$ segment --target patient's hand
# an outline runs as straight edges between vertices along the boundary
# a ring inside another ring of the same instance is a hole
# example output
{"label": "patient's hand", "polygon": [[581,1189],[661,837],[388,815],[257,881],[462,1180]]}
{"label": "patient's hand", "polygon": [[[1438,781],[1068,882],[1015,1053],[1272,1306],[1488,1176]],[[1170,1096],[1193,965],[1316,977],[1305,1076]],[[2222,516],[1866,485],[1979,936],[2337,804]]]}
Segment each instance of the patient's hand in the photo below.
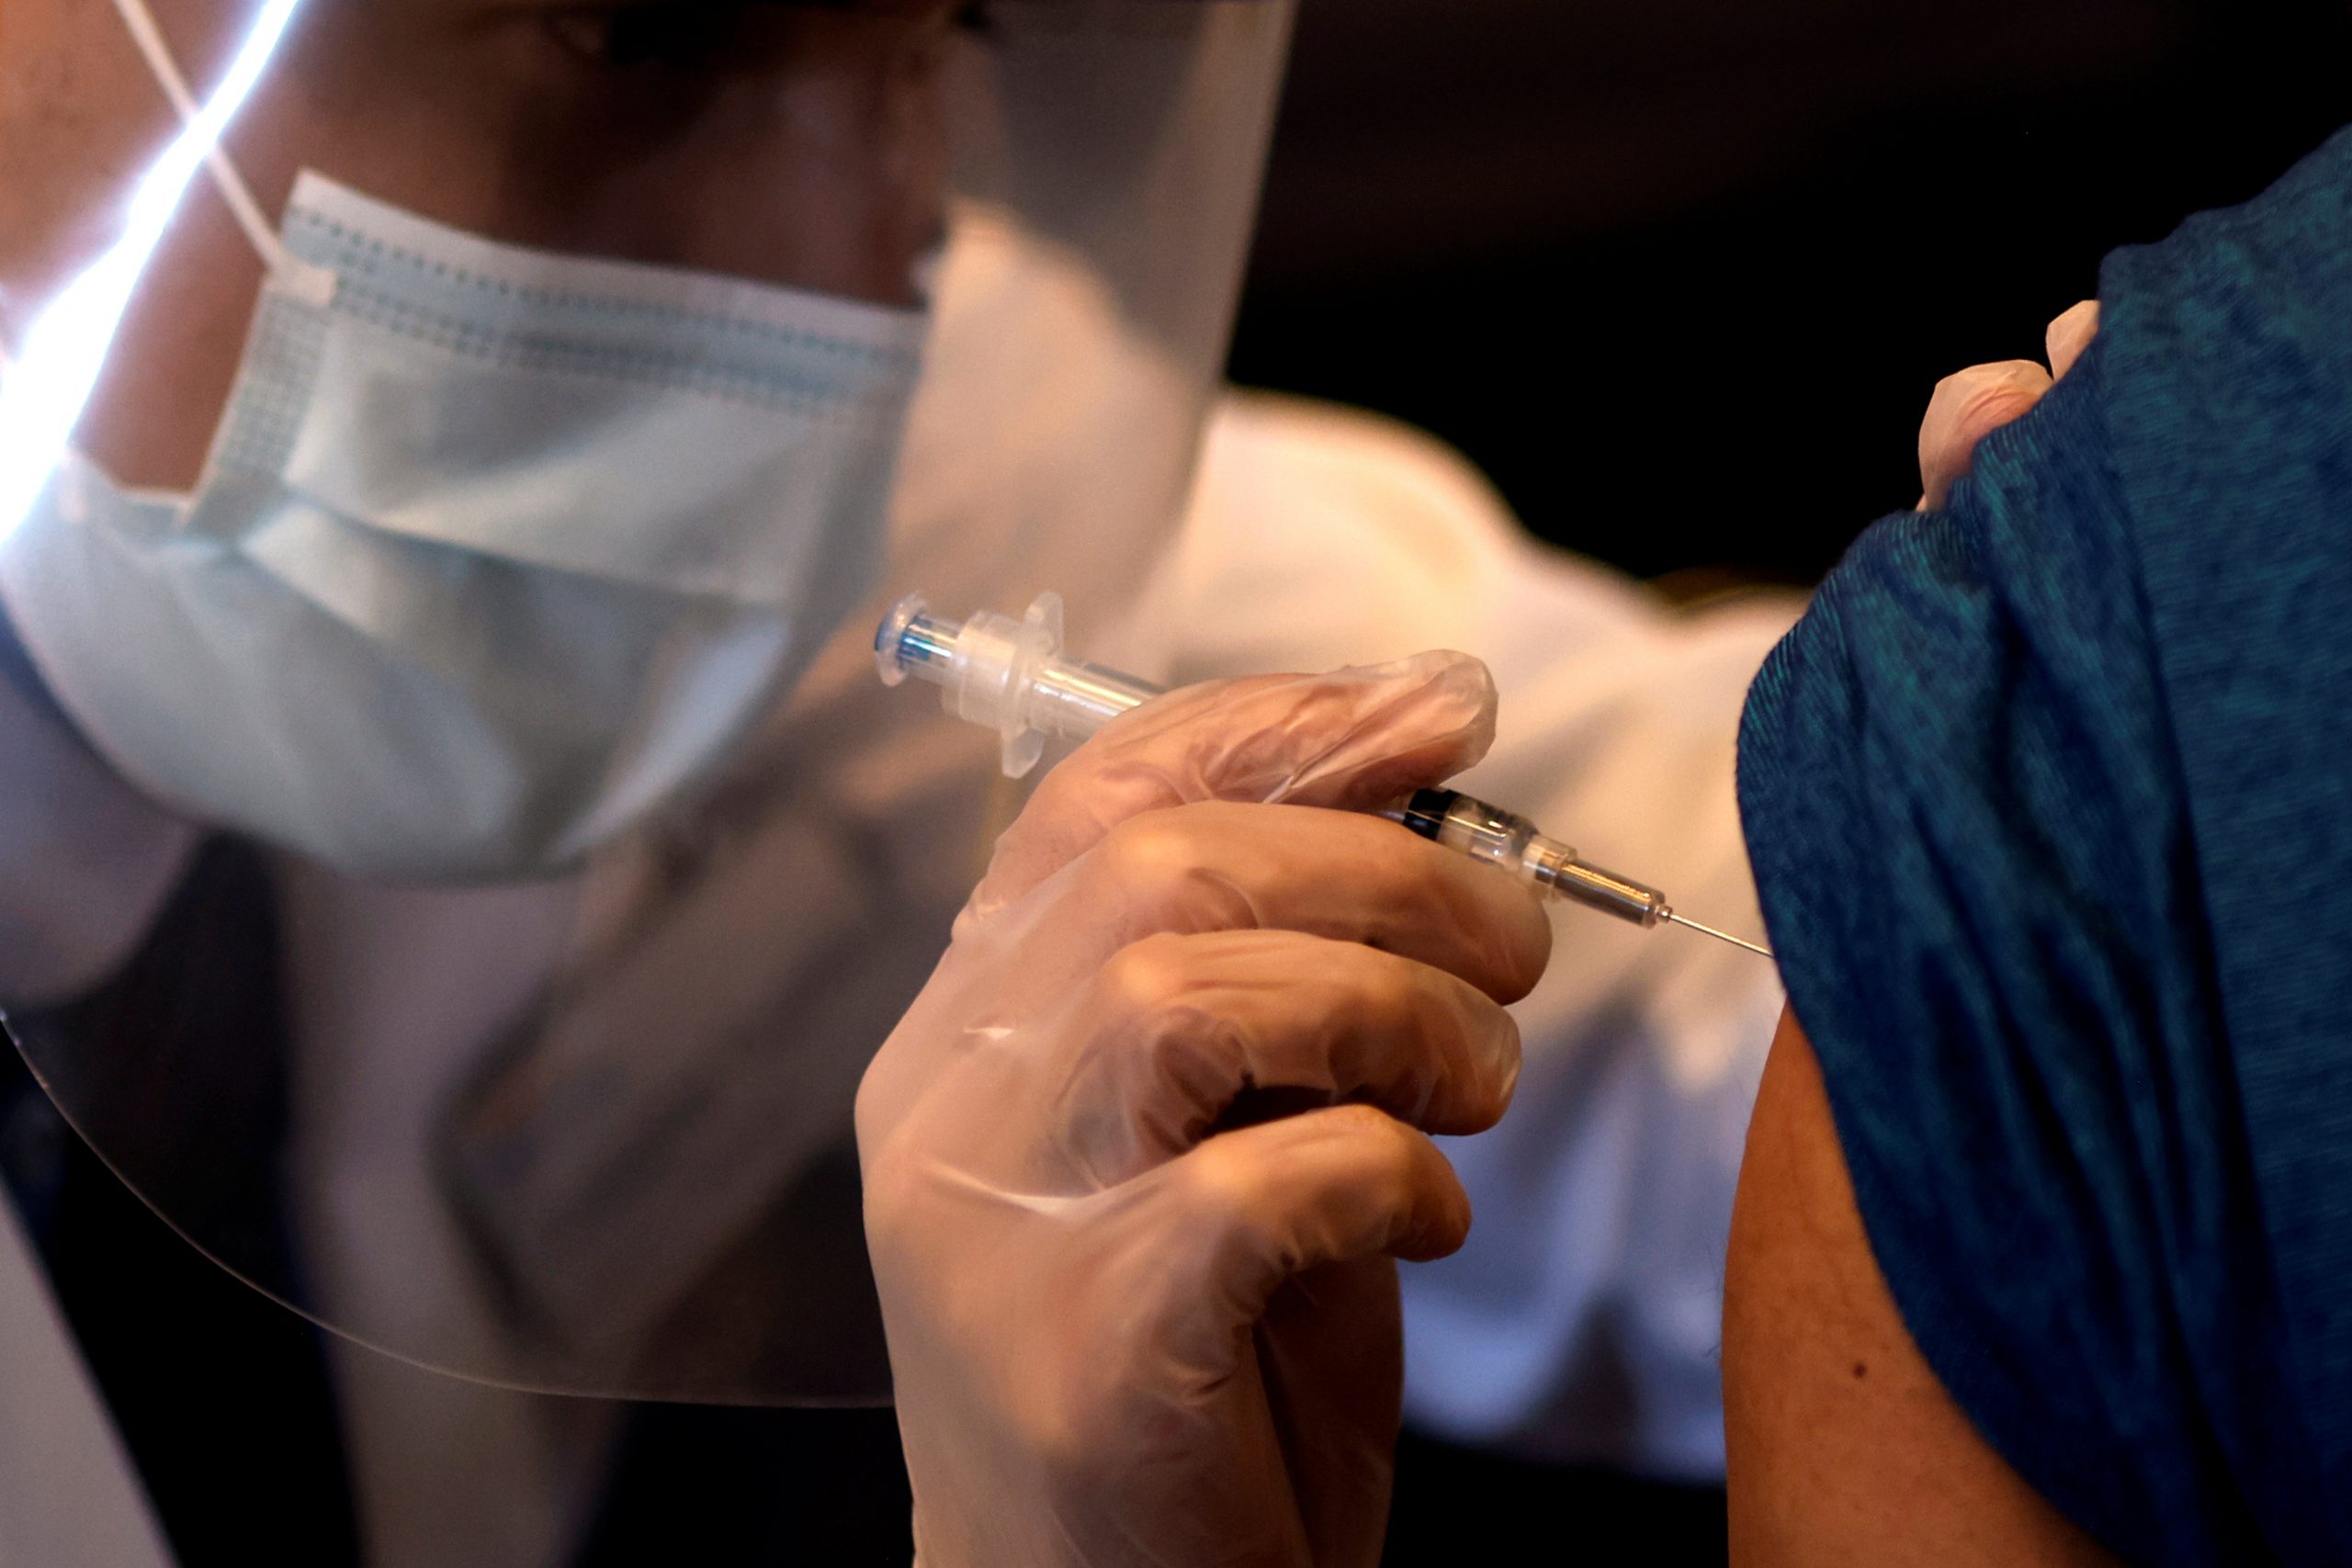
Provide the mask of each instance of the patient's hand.
{"label": "patient's hand", "polygon": [[1975,446],[1985,435],[2030,412],[2056,380],[2063,378],[2098,331],[2099,304],[2086,299],[2053,320],[2047,329],[2048,368],[2030,361],[2009,361],[1972,367],[1944,379],[1937,387],[1921,427],[1918,448],[1923,493],[1917,510],[1933,511],[1946,506],[1952,487],[1970,471]]}

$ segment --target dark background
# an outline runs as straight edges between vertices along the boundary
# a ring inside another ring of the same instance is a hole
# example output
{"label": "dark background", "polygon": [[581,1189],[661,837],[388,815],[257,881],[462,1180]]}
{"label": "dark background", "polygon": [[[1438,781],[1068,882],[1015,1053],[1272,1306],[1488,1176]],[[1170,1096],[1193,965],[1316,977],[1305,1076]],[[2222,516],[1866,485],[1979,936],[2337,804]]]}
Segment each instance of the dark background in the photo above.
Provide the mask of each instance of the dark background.
{"label": "dark background", "polygon": [[2163,237],[2188,212],[2248,198],[2352,115],[2352,0],[1988,0],[1926,6],[1852,0],[1306,0],[1231,367],[1240,382],[1313,393],[1392,412],[1446,437],[1490,474],[1535,533],[1645,574],[1724,563],[1804,581],[1816,578],[1868,520],[1917,500],[1917,425],[1936,379],[1972,362],[2040,355],[2047,319],[2096,290],[2098,259],[2115,245]]}

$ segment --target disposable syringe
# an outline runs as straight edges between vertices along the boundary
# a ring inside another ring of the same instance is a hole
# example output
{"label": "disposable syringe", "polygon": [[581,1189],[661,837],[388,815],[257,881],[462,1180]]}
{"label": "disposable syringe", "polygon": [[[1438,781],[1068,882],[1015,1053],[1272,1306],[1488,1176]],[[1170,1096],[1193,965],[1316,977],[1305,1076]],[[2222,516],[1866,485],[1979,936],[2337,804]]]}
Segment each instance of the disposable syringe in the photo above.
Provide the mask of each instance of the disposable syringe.
{"label": "disposable syringe", "polygon": [[[911,675],[942,688],[943,705],[949,713],[999,731],[1004,773],[1017,779],[1035,767],[1048,739],[1085,739],[1116,716],[1164,693],[1157,684],[1101,665],[1063,658],[1063,608],[1058,594],[1041,593],[1021,619],[982,611],[957,624],[933,615],[921,592],[902,597],[877,627],[874,651],[882,681],[895,687]],[[1528,818],[1457,791],[1425,788],[1379,814],[1435,842],[1495,864],[1545,895],[1566,898],[1647,929],[1666,922],[1682,926],[1770,958],[1770,950],[1677,914],[1659,890],[1581,861],[1572,848],[1542,833]]]}

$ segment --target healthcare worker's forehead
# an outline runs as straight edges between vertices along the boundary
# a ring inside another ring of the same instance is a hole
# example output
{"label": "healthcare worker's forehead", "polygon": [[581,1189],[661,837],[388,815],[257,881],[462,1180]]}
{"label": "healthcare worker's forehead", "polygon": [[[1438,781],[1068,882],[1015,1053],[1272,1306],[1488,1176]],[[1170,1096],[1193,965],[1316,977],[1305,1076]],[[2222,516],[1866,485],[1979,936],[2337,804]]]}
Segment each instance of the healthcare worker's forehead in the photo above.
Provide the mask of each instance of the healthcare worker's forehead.
{"label": "healthcare worker's forehead", "polygon": [[[269,74],[278,77],[330,72],[400,81],[420,71],[447,73],[440,85],[494,91],[552,85],[528,73],[572,63],[654,76],[691,72],[716,79],[798,65],[831,50],[906,48],[920,35],[943,33],[950,22],[974,13],[973,0],[294,0],[289,25]],[[199,85],[224,70],[232,52],[277,9],[265,0],[209,4],[204,0],[155,0],[152,9],[162,32]],[[88,0],[22,0],[72,7],[78,29],[114,40],[121,27],[110,6]],[[359,107],[322,90],[313,109]]]}

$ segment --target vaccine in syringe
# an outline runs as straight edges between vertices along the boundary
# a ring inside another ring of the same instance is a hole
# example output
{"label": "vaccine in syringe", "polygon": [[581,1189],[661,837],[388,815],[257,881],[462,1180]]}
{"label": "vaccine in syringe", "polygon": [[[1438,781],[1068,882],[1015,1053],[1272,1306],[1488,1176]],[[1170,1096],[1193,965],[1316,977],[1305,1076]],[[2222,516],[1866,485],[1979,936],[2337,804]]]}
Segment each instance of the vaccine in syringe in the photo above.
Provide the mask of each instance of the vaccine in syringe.
{"label": "vaccine in syringe", "polygon": [[[946,711],[999,731],[1002,770],[1016,779],[1035,767],[1049,739],[1082,740],[1120,715],[1163,693],[1159,685],[1109,668],[1063,657],[1063,604],[1051,592],[1040,595],[1021,619],[982,611],[958,623],[934,615],[920,592],[898,601],[877,629],[874,649],[883,682],[895,686],[911,676],[940,687]],[[1523,817],[1454,790],[1423,789],[1380,814],[1426,839],[1494,864],[1545,895],[1562,897],[1645,928],[1671,922],[1770,958],[1770,950],[1679,915],[1661,891],[1581,861],[1572,848],[1543,833]]]}

